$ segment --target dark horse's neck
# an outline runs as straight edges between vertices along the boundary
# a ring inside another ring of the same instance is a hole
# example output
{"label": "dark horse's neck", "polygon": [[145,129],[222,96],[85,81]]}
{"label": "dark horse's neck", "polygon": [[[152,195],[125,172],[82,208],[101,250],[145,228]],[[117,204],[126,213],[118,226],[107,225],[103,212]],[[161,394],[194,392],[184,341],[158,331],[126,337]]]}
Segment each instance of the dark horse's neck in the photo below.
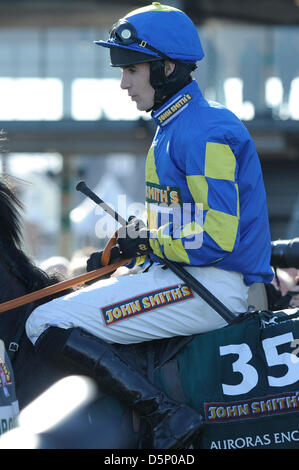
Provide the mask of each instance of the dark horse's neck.
{"label": "dark horse's neck", "polygon": [[[37,267],[21,249],[22,243],[20,210],[22,209],[22,205],[14,193],[4,181],[0,179],[0,303],[42,288],[57,282],[59,280],[54,277],[50,277],[43,271]],[[8,347],[7,341],[11,341],[18,324],[26,313],[30,313],[29,306],[9,311],[1,315],[0,330],[0,336]],[[31,305],[32,310],[36,305]]]}
{"label": "dark horse's neck", "polygon": [[[0,241],[0,302],[4,302],[53,284],[59,280],[54,277],[49,277],[46,273],[41,270],[27,257],[23,251],[11,243]],[[13,340],[14,332],[17,328],[19,322],[23,320],[25,315],[28,316],[38,303],[34,303],[17,309],[8,311],[1,314],[0,331],[0,335],[8,348],[8,341]],[[49,298],[40,301],[39,304],[49,300]]]}
{"label": "dark horse's neck", "polygon": [[[0,259],[3,271],[7,271],[7,275],[13,278],[17,284],[22,285],[26,293],[41,288],[58,281],[59,279],[51,278],[34,264],[22,250],[21,220],[20,216],[20,212],[23,208],[21,203],[14,193],[5,182],[0,180]],[[4,292],[1,287],[0,297],[11,295],[11,292]],[[13,285],[10,285],[10,290],[13,291]],[[4,280],[1,275],[1,280]]]}
{"label": "dark horse's neck", "polygon": [[[21,221],[20,212],[22,205],[8,184],[2,179],[0,182],[0,302],[7,301],[54,283],[58,281],[54,278],[51,278],[44,272],[37,267],[22,250]],[[7,341],[11,341],[18,324],[24,315],[24,311],[28,313],[28,308],[20,308],[13,311],[9,311],[1,315],[0,330],[0,336],[8,347]]]}
{"label": "dark horse's neck", "polygon": [[[60,280],[55,277],[50,277],[43,271],[36,266],[22,250],[22,242],[19,211],[23,208],[20,202],[6,183],[0,179],[0,303],[56,283]],[[4,342],[8,353],[12,343],[17,343],[19,347],[18,352],[10,354],[14,370],[18,397],[21,408],[34,398],[52,383],[55,379],[55,374],[51,374],[45,365],[41,363],[25,333],[25,323],[28,316],[37,305],[51,299],[47,298],[38,303],[26,305],[0,314],[0,337]]]}

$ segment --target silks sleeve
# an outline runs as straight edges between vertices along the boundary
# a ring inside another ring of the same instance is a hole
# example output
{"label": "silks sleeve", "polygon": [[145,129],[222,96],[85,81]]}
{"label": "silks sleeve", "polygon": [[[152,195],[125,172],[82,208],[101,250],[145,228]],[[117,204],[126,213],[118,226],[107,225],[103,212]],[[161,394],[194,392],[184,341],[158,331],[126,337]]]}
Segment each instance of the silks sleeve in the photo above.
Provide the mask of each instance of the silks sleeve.
{"label": "silks sleeve", "polygon": [[[185,204],[188,212],[187,223],[183,223],[178,228],[171,218],[168,223],[160,225],[150,243],[155,254],[161,257],[166,257],[171,260],[199,266],[212,264],[222,259],[238,246],[240,234],[239,224],[240,218],[240,211],[238,181],[238,166],[234,153],[228,144],[224,143],[211,141],[200,142],[193,141],[179,157],[181,168],[184,163],[185,179],[182,189],[185,201],[180,211],[185,212]],[[184,217],[180,218],[184,222]]]}

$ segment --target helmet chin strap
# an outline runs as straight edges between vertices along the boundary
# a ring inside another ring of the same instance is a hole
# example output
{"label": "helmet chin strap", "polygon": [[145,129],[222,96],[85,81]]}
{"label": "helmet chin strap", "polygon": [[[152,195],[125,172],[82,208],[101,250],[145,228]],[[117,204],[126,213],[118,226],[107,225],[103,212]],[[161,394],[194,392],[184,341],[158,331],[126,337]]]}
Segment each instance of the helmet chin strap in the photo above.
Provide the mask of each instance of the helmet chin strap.
{"label": "helmet chin strap", "polygon": [[173,61],[175,63],[175,67],[173,71],[170,75],[166,76],[165,71],[165,64],[164,60],[159,60],[150,63],[150,85],[155,89],[154,101],[154,105],[149,109],[146,112],[157,110],[165,102],[182,88],[192,81],[191,72],[197,68],[195,64],[185,63]]}

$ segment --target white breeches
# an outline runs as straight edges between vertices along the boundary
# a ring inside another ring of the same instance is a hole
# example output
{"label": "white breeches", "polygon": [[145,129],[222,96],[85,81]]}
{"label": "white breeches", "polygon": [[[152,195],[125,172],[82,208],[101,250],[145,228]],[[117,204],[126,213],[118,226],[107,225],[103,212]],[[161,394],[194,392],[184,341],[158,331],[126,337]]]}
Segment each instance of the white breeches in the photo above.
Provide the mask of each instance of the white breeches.
{"label": "white breeches", "polygon": [[[67,329],[75,327],[80,327],[92,334],[110,343],[117,343],[128,344],[176,336],[186,336],[206,332],[220,328],[228,324],[203,299],[193,292],[169,269],[164,269],[159,265],[154,265],[148,272],[133,274],[102,280],[62,297],[55,299],[36,308],[29,317],[26,324],[26,332],[33,344],[44,330],[52,325]],[[243,313],[247,310],[248,287],[243,283],[243,276],[239,273],[226,271],[213,267],[188,267],[187,270],[195,277],[235,314]]]}

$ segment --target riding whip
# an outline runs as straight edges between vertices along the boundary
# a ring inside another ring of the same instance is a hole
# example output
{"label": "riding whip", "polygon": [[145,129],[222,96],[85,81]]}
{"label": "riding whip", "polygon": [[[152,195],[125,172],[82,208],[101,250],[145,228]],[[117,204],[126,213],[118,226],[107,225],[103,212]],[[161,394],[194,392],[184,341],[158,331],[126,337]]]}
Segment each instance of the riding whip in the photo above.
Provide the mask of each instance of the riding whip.
{"label": "riding whip", "polygon": [[76,190],[81,192],[91,199],[105,211],[109,214],[118,222],[123,226],[127,225],[127,221],[120,215],[116,212],[107,204],[92,191],[85,183],[86,182],[80,181],[76,186]]}
{"label": "riding whip", "polygon": [[[182,266],[178,263],[163,258],[163,263],[181,279],[212,307],[228,324],[232,323],[236,318],[226,306],[220,301]],[[76,189],[84,194],[91,199],[119,222],[123,226],[127,225],[127,221],[109,206],[101,199],[82,181],[76,185]]]}

